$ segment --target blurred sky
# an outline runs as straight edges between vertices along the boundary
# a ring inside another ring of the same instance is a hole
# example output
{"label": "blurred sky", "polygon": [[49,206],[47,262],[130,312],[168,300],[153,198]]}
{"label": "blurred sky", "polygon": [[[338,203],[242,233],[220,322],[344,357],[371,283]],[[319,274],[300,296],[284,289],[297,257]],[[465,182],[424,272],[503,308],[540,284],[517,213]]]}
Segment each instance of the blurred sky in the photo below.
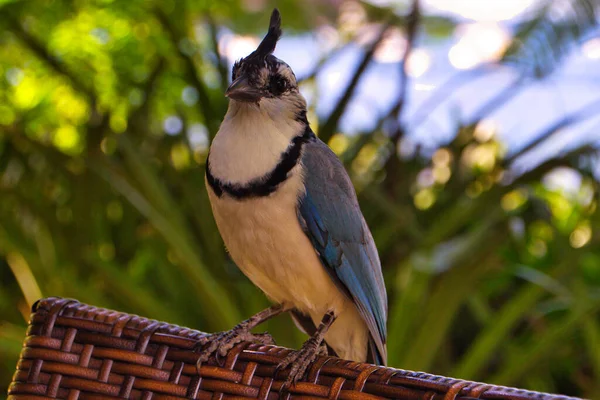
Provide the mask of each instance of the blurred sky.
{"label": "blurred sky", "polygon": [[[423,12],[430,15],[446,16],[458,23],[452,35],[444,39],[433,38],[420,34],[408,65],[410,78],[403,120],[408,124],[408,142],[418,143],[426,147],[435,147],[449,140],[454,133],[458,121],[465,123],[472,121],[478,108],[519,76],[519,70],[508,65],[495,68],[481,77],[466,77],[470,82],[455,93],[423,123],[417,123],[415,113],[423,102],[442,84],[460,71],[467,73],[487,62],[496,61],[508,44],[517,24],[529,18],[543,2],[536,0],[422,0]],[[553,122],[591,101],[600,98],[600,32],[596,31],[571,50],[559,69],[542,81],[528,85],[518,96],[492,114],[488,123],[506,144],[510,152],[522,147]],[[379,117],[386,112],[397,96],[399,84],[399,63],[405,44],[405,39],[401,31],[397,30],[386,39],[375,55],[375,62],[369,67],[360,84],[356,94],[341,122],[341,129],[348,134],[372,128]],[[338,43],[338,35],[332,27],[322,26],[312,33],[294,37],[285,33],[285,20],[291,16],[283,15],[284,36],[278,46],[275,55],[287,62],[299,78],[310,73],[321,57],[331,52]],[[317,113],[325,116],[333,107],[363,54],[363,47],[357,44],[343,50],[325,65],[317,79],[317,88],[303,88],[309,104],[316,94],[319,98]],[[575,127],[559,132],[549,145],[526,158],[526,164],[536,163],[553,154],[583,141],[596,142],[600,137],[600,116]],[[376,33],[379,27],[368,25],[365,12],[359,3],[344,2],[338,22],[342,30],[358,30],[366,44]],[[253,51],[261,38],[238,36],[232,31],[222,31],[220,39],[220,49],[231,63]],[[370,0],[374,5],[406,8],[406,1]]]}

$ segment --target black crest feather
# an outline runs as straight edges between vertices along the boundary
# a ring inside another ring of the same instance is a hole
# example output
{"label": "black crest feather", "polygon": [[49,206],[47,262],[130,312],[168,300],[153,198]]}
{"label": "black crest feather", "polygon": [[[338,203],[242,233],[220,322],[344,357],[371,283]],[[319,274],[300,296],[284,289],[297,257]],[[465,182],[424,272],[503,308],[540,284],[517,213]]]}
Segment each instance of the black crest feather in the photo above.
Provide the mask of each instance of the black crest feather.
{"label": "black crest feather", "polygon": [[275,49],[277,43],[282,34],[281,25],[281,15],[278,9],[276,7],[271,14],[269,27],[268,32],[262,41],[252,55],[259,58],[263,58],[270,54],[272,54]]}

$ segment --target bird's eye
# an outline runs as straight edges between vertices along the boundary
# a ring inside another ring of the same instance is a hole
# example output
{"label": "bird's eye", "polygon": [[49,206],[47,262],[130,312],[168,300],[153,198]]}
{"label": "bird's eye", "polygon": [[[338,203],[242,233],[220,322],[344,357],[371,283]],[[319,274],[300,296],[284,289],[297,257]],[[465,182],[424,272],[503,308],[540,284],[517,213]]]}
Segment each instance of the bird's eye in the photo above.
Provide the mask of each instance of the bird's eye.
{"label": "bird's eye", "polygon": [[288,87],[287,81],[282,77],[280,76],[273,76],[270,81],[270,90],[274,95],[278,95],[286,91]]}

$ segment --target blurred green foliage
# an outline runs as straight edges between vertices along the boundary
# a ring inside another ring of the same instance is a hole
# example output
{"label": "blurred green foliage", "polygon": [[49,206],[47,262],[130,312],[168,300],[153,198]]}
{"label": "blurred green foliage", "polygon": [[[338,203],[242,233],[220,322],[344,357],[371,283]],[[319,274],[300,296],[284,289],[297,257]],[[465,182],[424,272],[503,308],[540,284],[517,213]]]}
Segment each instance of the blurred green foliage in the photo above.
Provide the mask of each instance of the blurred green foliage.
{"label": "blurred green foliage", "polygon": [[[208,331],[224,330],[269,304],[228,259],[211,214],[203,180],[207,147],[190,141],[189,131],[213,137],[226,108],[227,62],[218,54],[218,26],[225,25],[237,32],[259,34],[266,25],[269,12],[249,12],[241,2],[171,1],[54,0],[43,3],[27,1],[0,1],[0,392],[4,392],[16,365],[31,303],[41,296],[61,296]],[[376,240],[383,264],[390,299],[389,350],[391,366],[600,399],[600,247],[597,179],[591,173],[597,150],[583,146],[552,158],[527,171],[515,172],[512,161],[550,140],[555,133],[600,109],[596,103],[551,126],[519,154],[508,154],[485,117],[529,85],[552,74],[566,50],[596,24],[599,9],[593,0],[569,2],[572,14],[556,24],[543,8],[517,31],[516,40],[500,63],[511,62],[523,72],[517,83],[480,108],[477,120],[458,127],[455,138],[432,153],[413,149],[397,157],[396,148],[406,148],[405,127],[397,124],[403,108],[403,95],[373,131],[349,137],[336,128],[355,89],[352,82],[330,115],[311,117],[315,129],[343,159],[357,187],[362,207]],[[310,30],[317,15],[335,21],[338,10],[332,5],[291,1],[279,2],[288,32]],[[407,15],[390,18],[390,10],[365,4],[369,18],[409,30],[415,22],[429,34],[442,37],[451,33],[454,22],[438,17]],[[304,339],[286,316],[266,325],[281,345],[298,346]],[[582,179],[572,191],[544,184],[543,179],[558,168]],[[459,76],[435,92],[417,115],[425,116],[465,79]],[[165,118],[177,116],[183,125],[177,135],[164,134]],[[359,82],[374,53],[370,47],[352,80]],[[356,39],[348,33],[342,35],[341,47]],[[316,70],[302,85],[314,85]]]}

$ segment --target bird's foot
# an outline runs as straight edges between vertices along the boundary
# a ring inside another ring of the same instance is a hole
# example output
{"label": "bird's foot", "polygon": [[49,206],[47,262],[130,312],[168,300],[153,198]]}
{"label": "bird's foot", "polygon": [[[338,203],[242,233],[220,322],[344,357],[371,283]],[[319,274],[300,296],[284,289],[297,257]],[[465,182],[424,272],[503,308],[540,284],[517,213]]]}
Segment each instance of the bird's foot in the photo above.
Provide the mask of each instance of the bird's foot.
{"label": "bird's foot", "polygon": [[279,390],[280,398],[284,398],[288,391],[291,385],[295,385],[299,379],[303,377],[309,365],[320,355],[327,355],[328,353],[327,347],[324,343],[320,343],[315,337],[309,339],[305,342],[300,350],[291,352],[288,356],[277,365],[275,377],[278,371],[285,369],[291,365],[291,368],[288,376]]}
{"label": "bird's foot", "polygon": [[318,346],[317,356],[328,356],[329,354],[328,348],[326,344],[323,342]]}
{"label": "bird's foot", "polygon": [[237,344],[245,341],[255,343],[266,345],[274,345],[275,342],[271,335],[267,333],[254,334],[249,331],[248,327],[243,324],[240,324],[230,330],[213,334],[198,344],[202,346],[196,366],[199,373],[201,364],[207,361],[212,355],[224,357],[230,349],[231,350]]}

